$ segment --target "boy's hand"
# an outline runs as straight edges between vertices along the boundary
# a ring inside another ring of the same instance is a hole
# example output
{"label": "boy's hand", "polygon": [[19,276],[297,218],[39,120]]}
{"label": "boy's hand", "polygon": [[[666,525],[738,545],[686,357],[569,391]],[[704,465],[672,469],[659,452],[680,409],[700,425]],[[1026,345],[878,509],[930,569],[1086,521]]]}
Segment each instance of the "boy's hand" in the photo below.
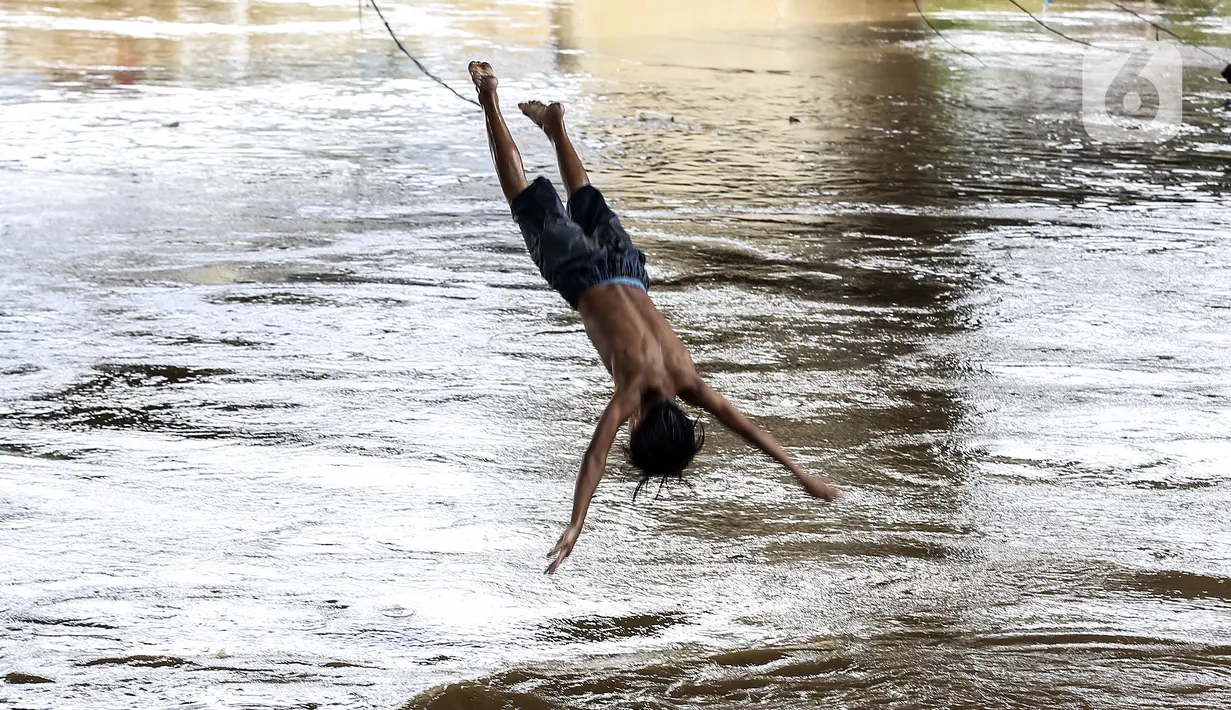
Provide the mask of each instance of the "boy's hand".
{"label": "boy's hand", "polygon": [[810,475],[798,466],[775,439],[750,420],[717,392],[698,378],[692,388],[681,392],[681,397],[693,404],[702,407],[714,415],[729,429],[777,461],[793,473],[806,492],[813,496],[829,501],[836,500],[840,495],[840,491],[820,477]]}
{"label": "boy's hand", "polygon": [[804,473],[797,475],[797,478],[807,493],[815,497],[830,501],[836,500],[840,495],[839,490],[826,482],[822,478]]}
{"label": "boy's hand", "polygon": [[547,555],[549,557],[556,556],[556,558],[545,571],[546,574],[554,574],[560,565],[570,554],[575,544],[580,532],[580,528],[575,526],[570,525],[563,533],[554,547]]}

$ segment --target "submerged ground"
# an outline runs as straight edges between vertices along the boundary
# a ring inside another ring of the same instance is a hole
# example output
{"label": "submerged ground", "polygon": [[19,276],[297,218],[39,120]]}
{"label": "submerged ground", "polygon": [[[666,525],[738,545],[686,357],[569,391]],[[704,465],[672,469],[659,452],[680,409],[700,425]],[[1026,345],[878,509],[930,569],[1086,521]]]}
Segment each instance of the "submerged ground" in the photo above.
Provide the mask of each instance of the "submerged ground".
{"label": "submerged ground", "polygon": [[[908,2],[451,2],[388,3],[384,10],[415,53],[463,91],[466,60],[486,58],[501,72],[506,107],[528,98],[563,100],[591,171],[649,257],[656,301],[678,328],[704,375],[848,495],[836,506],[806,499],[786,475],[714,425],[687,487],[631,502],[635,478],[618,462],[603,484],[577,551],[555,579],[539,574],[569,512],[573,472],[610,386],[573,313],[539,281],[494,183],[479,113],[418,73],[374,18],[348,1],[0,2],[0,675],[0,708],[372,708],[979,707],[1224,708],[1231,704],[1231,215],[1227,87],[1210,57],[1185,49],[1185,130],[1168,144],[1097,144],[1080,121],[1081,47],[1047,34],[1007,3],[925,3],[962,55],[928,32]],[[1150,29],[1104,3],[1054,2],[1047,18],[1073,35],[1115,47],[1148,42]],[[1193,1],[1161,17],[1230,60],[1227,8]],[[526,120],[512,122],[529,170],[552,172],[548,145]]]}

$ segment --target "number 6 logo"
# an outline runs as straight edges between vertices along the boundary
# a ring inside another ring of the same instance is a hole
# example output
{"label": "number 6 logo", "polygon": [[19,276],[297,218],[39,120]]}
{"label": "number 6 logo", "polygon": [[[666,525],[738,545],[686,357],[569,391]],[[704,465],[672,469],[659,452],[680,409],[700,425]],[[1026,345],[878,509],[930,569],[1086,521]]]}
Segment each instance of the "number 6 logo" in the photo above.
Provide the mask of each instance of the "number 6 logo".
{"label": "number 6 logo", "polygon": [[1136,143],[1160,142],[1172,139],[1179,133],[1182,123],[1182,57],[1177,44],[1169,41],[1149,42],[1149,49],[1120,53],[1088,48],[1083,58],[1082,93],[1082,121],[1088,135],[1094,140],[1115,143],[1131,142]]}

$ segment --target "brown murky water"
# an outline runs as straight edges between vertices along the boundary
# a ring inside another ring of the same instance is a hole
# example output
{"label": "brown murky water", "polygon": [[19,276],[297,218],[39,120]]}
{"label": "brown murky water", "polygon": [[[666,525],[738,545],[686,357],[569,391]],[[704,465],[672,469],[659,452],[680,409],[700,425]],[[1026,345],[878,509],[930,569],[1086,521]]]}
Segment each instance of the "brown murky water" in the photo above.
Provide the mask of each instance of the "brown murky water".
{"label": "brown murky water", "polygon": [[[1001,2],[926,3],[952,42],[978,55],[984,67],[930,35],[907,2],[652,2],[617,0],[389,3],[386,12],[412,48],[460,89],[467,59],[486,57],[502,72],[505,104],[532,97],[567,101],[583,157],[650,258],[656,300],[682,333],[704,375],[848,493],[836,506],[807,500],[784,473],[714,427],[687,488],[632,503],[633,475],[618,462],[602,486],[578,549],[557,578],[539,574],[568,513],[574,469],[610,385],[575,316],[541,283],[499,198],[476,111],[419,75],[367,13],[348,1],[0,2],[0,674],[0,708],[671,708],[956,707],[1223,708],[1231,706],[1231,219],[1227,88],[1214,61],[1186,49],[1185,130],[1169,144],[1095,143],[1081,127],[1081,48],[1048,35]],[[1144,41],[1143,25],[1102,3],[1055,2],[1047,17],[1074,35],[1117,47]],[[1196,40],[1231,59],[1231,8],[1191,1],[1162,15]],[[512,122],[530,171],[554,173],[547,143],[526,121]]]}

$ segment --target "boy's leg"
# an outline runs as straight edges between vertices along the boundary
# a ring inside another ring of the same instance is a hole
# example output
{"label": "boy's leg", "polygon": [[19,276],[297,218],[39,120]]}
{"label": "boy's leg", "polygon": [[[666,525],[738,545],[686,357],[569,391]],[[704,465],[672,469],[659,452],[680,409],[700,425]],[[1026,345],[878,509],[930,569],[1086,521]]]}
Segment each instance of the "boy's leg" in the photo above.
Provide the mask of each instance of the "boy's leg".
{"label": "boy's leg", "polygon": [[545,105],[537,100],[519,104],[519,108],[545,132],[555,147],[560,173],[570,199],[580,188],[590,184],[587,173],[566,132],[564,120],[564,107],[558,103]]}
{"label": "boy's leg", "polygon": [[489,145],[503,193],[509,203],[528,186],[520,154],[500,111],[497,94],[498,81],[490,64],[476,61],[470,63],[468,68],[478,92],[478,99],[485,113],[486,123]]}
{"label": "boy's leg", "polygon": [[485,62],[470,62],[469,69],[485,114],[490,147],[503,192],[510,204],[512,215],[521,230],[528,251],[543,276],[574,308],[578,308],[582,287],[572,267],[594,254],[596,246],[580,225],[571,219],[554,187],[546,178],[540,177],[532,182],[527,181],[520,155],[500,112],[496,89],[498,81],[490,65]]}
{"label": "boy's leg", "polygon": [[633,247],[630,239],[616,216],[610,209],[601,193],[590,185],[588,175],[567,134],[564,121],[564,107],[558,103],[546,105],[536,101],[518,104],[523,112],[543,129],[555,147],[562,178],[566,185],[569,200],[568,209],[570,217],[581,226],[585,233],[606,247]]}

